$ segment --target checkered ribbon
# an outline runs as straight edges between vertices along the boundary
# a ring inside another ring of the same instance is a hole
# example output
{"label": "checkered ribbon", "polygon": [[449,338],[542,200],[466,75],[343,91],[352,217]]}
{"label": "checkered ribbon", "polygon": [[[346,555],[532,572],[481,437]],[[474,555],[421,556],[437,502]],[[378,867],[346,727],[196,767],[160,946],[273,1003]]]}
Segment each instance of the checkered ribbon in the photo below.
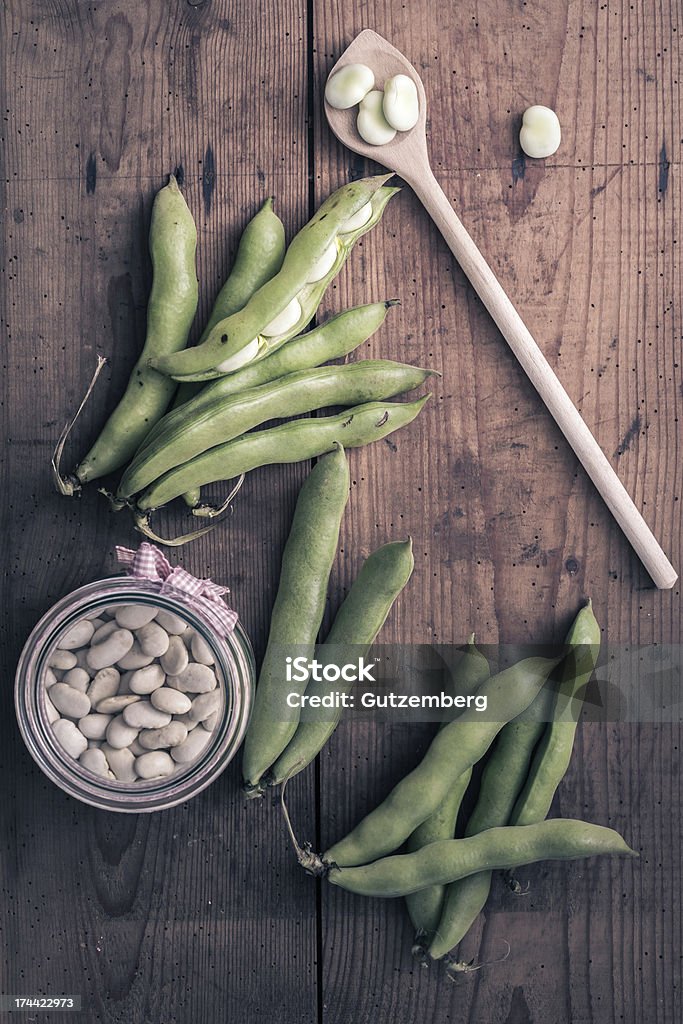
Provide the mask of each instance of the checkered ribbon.
{"label": "checkered ribbon", "polygon": [[219,634],[226,636],[234,630],[238,617],[222,598],[228,592],[228,588],[215,584],[209,579],[200,579],[192,575],[180,566],[172,567],[162,552],[152,544],[143,542],[137,550],[116,546],[116,553],[119,564],[127,567],[130,576],[160,583],[160,592],[180,599],[209,621]]}

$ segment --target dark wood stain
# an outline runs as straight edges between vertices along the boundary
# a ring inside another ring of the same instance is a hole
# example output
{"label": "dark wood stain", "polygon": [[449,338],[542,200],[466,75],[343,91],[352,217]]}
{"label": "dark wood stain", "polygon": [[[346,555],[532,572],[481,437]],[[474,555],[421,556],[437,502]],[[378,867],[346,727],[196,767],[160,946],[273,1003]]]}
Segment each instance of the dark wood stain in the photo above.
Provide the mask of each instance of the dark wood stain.
{"label": "dark wood stain", "polygon": [[96,189],[97,175],[97,169],[96,154],[92,151],[88,157],[86,164],[86,195],[93,195]]}
{"label": "dark wood stain", "polygon": [[669,180],[670,162],[667,156],[666,142],[663,140],[660,152],[659,161],[658,192],[662,195],[666,193],[668,186]]}
{"label": "dark wood stain", "polygon": [[614,452],[614,457],[618,457],[630,450],[638,437],[641,429],[641,419],[640,414],[636,414],[631,423],[628,429]]}
{"label": "dark wood stain", "polygon": [[214,153],[210,143],[206,149],[203,161],[202,184],[202,196],[206,215],[210,215],[212,200],[216,183],[216,173]]}

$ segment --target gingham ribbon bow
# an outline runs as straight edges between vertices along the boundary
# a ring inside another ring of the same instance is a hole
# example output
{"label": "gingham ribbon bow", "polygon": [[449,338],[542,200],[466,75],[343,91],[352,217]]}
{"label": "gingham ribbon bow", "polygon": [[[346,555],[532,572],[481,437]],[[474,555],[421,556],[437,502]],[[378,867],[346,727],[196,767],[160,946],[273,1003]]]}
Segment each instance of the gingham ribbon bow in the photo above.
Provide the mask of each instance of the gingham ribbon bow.
{"label": "gingham ribbon bow", "polygon": [[180,566],[172,567],[162,552],[156,546],[144,541],[136,551],[118,545],[115,549],[118,563],[128,568],[130,576],[160,583],[160,593],[178,597],[211,622],[212,626],[222,635],[226,636],[234,630],[238,618],[237,613],[228,606],[223,597],[230,589],[216,584],[209,579],[200,579],[192,575]]}

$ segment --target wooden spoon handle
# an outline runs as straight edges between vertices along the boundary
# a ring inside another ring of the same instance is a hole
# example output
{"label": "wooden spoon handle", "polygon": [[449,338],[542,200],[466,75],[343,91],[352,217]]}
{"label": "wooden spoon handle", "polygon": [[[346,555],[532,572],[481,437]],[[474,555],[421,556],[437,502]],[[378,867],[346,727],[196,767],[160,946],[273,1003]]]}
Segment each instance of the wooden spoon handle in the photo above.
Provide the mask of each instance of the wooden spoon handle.
{"label": "wooden spoon handle", "polygon": [[602,497],[658,588],[670,589],[677,579],[677,574],[609,462],[485,259],[459,219],[429,167],[421,167],[409,183],[433,219],[454,255]]}

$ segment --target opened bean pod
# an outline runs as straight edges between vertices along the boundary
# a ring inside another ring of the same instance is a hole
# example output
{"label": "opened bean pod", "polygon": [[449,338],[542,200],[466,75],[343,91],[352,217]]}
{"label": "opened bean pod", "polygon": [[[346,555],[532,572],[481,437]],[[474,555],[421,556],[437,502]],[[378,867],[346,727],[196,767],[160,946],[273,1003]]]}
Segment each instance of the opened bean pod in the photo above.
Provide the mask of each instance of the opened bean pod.
{"label": "opened bean pod", "polygon": [[354,363],[303,370],[241,393],[214,400],[182,422],[165,430],[133,460],[124,474],[117,493],[119,498],[127,498],[148,486],[165,473],[219,444],[228,442],[266,421],[297,415],[330,406],[353,406],[386,399],[413,389],[423,383],[432,372],[389,360],[365,360]]}
{"label": "opened bean pod", "polygon": [[482,721],[478,712],[468,708],[459,717],[437,733],[421,763],[396,786],[382,804],[365,817],[348,836],[333,845],[323,856],[323,861],[344,867],[368,863],[397,849],[419,825],[437,810],[460,775],[481,758],[505,724],[520,714],[531,704],[559,660],[535,657],[526,659],[496,675],[481,685],[478,693],[487,696],[487,706],[496,709],[498,720]]}
{"label": "opened bean pod", "polygon": [[445,885],[478,872],[507,868],[513,864],[527,864],[544,860],[570,860],[599,855],[638,856],[614,829],[573,819],[555,819],[528,826],[494,828],[469,838],[437,841],[415,853],[387,857],[356,867],[330,867],[326,877],[333,884],[356,894],[386,898],[404,896],[432,885]]}
{"label": "opened bean pod", "polygon": [[143,514],[168,503],[188,489],[234,478],[261,466],[278,463],[283,464],[309,460],[332,450],[336,443],[342,443],[345,448],[357,447],[379,440],[415,419],[428,399],[427,395],[412,402],[398,404],[377,402],[361,405],[334,416],[292,421],[270,429],[256,432],[215,447],[165,474],[142,493],[137,502],[137,509]]}
{"label": "opened bean pod", "polygon": [[388,201],[397,189],[382,187],[391,175],[382,175],[353,182],[342,187],[329,197],[314,216],[294,238],[287,250],[281,270],[257,291],[242,310],[216,324],[203,344],[189,350],[151,361],[155,368],[179,380],[195,380],[210,379],[236,370],[258,357],[263,357],[300,332],[313,316],[328,283],[336,275],[352,244],[378,221]]}
{"label": "opened bean pod", "polygon": [[343,448],[339,445],[334,451],[320,459],[311,471],[300,491],[290,532],[283,555],[279,586],[273,609],[267,647],[261,669],[251,718],[244,745],[243,775],[246,792],[250,796],[262,794],[261,777],[286,746],[297,727],[296,714],[286,715],[285,690],[297,689],[294,684],[285,683],[283,671],[287,650],[296,649],[296,655],[312,655],[324,612],[330,571],[337,551],[341,520],[349,495],[349,468]]}
{"label": "opened bean pod", "polygon": [[[324,644],[317,649],[316,658],[322,666],[321,675],[326,664],[342,665],[366,655],[384,623],[395,601],[406,585],[415,567],[411,539],[401,542],[390,542],[371,553],[365,561],[346,598],[340,608]],[[301,771],[318,755],[337,726],[341,717],[341,708],[337,707],[310,720],[300,723],[289,744],[274,764],[268,780],[270,785],[277,785]],[[306,697],[320,702],[333,691],[337,694],[348,692],[352,684],[338,678],[333,684],[322,678],[308,682]]]}
{"label": "opened bean pod", "polygon": [[148,307],[145,345],[133,369],[126,392],[106,423],[97,440],[70,478],[61,478],[57,464],[53,476],[58,489],[65,494],[74,494],[82,484],[99,478],[121,467],[133,455],[147,433],[163,414],[175,391],[174,383],[149,365],[151,359],[176,353],[186,346],[198,299],[198,285],[195,267],[197,233],[192,215],[172,174],[168,185],[158,192],[153,205],[149,241],[153,272],[153,281]]}

